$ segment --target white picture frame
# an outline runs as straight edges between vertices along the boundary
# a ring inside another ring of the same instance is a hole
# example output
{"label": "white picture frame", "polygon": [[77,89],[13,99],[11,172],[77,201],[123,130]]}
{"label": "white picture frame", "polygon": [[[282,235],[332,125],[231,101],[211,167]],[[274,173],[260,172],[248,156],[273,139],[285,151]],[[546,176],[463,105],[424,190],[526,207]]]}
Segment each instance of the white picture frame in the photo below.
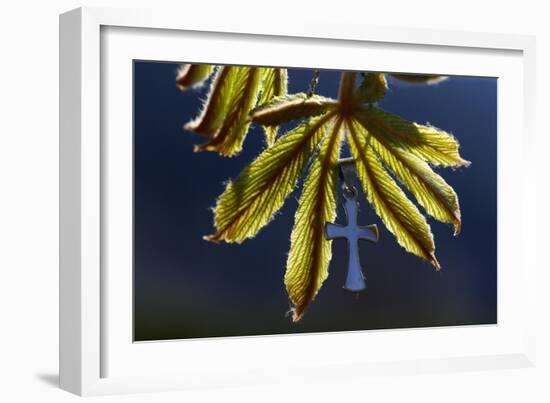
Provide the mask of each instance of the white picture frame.
{"label": "white picture frame", "polygon": [[[376,27],[309,20],[283,25],[268,21],[190,18],[146,10],[122,10],[82,7],[60,16],[60,386],[78,395],[91,395],[279,382],[295,379],[340,379],[350,376],[368,376],[375,373],[400,374],[535,366],[536,242],[532,242],[536,229],[536,193],[516,189],[535,189],[535,176],[523,174],[530,164],[510,166],[512,156],[529,162],[536,146],[534,131],[535,39],[528,36]],[[358,70],[366,66],[361,57],[351,57],[360,50],[381,56],[369,64],[369,70],[392,71],[399,60],[401,71],[488,75],[499,73],[499,141],[498,294],[499,323],[495,326],[486,326],[215,339],[134,344],[130,337],[131,272],[127,254],[111,252],[131,248],[131,220],[128,215],[106,214],[124,207],[132,190],[127,178],[131,170],[128,137],[110,135],[116,127],[122,134],[131,131],[127,115],[131,110],[131,82],[120,78],[127,73],[129,59],[186,60],[174,51],[174,44],[185,40],[196,61],[236,64],[291,65],[290,57],[294,57],[294,67],[320,67]],[[271,47],[274,51],[284,45],[287,55],[279,61],[255,48]],[[347,349],[354,350],[360,345],[365,347],[360,355],[351,360],[341,359]],[[438,55],[428,67],[421,57],[400,58],[404,54]],[[319,49],[329,50],[338,56],[326,61]],[[298,49],[310,52],[300,60]],[[118,159],[117,167],[109,162],[114,154]],[[321,344],[328,353],[316,354]],[[514,221],[507,219],[514,210]],[[117,299],[109,296],[116,290]],[[118,242],[116,249],[109,242]]]}

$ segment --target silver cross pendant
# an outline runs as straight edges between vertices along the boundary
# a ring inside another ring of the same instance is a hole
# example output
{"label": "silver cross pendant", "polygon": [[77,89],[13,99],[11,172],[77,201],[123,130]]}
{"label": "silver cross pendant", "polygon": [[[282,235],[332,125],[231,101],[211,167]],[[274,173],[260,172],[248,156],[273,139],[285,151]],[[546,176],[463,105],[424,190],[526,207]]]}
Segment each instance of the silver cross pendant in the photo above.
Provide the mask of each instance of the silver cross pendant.
{"label": "silver cross pendant", "polygon": [[348,242],[348,269],[344,289],[355,292],[364,290],[366,288],[365,279],[360,263],[358,244],[360,239],[364,239],[373,242],[377,242],[379,237],[378,229],[376,224],[365,226],[358,226],[357,221],[358,209],[357,192],[350,180],[349,174],[343,164],[340,164],[340,176],[342,180],[342,189],[345,200],[344,205],[347,221],[345,225],[326,223],[325,230],[325,235],[328,240],[337,239],[346,239]]}

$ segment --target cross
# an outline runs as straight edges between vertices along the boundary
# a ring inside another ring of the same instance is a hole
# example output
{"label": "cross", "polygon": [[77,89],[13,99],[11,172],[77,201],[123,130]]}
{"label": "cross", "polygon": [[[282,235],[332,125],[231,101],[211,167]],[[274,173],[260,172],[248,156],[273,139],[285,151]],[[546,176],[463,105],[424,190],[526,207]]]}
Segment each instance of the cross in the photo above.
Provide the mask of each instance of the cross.
{"label": "cross", "polygon": [[325,233],[328,240],[343,238],[347,239],[349,255],[348,258],[348,270],[346,279],[344,289],[351,291],[360,291],[366,289],[365,279],[361,268],[358,247],[358,242],[361,238],[373,242],[377,242],[379,233],[376,224],[365,226],[357,226],[358,204],[356,200],[356,193],[350,195],[344,192],[345,201],[344,205],[347,219],[347,223],[345,226],[331,223],[327,223],[325,227]]}

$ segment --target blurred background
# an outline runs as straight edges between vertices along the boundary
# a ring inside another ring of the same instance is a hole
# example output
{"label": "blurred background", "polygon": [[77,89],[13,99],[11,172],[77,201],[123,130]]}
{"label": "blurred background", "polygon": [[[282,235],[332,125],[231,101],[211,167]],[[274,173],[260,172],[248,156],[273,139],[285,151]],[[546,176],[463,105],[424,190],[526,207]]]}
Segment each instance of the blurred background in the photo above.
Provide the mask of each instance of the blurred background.
{"label": "blurred background", "polygon": [[[211,209],[228,180],[233,178],[262,151],[265,143],[263,129],[254,126],[246,138],[243,153],[228,159],[211,152],[193,153],[193,146],[204,141],[204,137],[183,130],[182,125],[196,116],[206,95],[206,87],[181,93],[175,86],[175,77],[179,64],[137,61],[134,65],[134,337],[136,341],[232,336],[485,324],[497,322],[497,213],[496,104],[497,82],[495,78],[455,77],[436,85],[414,85],[390,80],[390,90],[379,106],[402,117],[421,123],[429,123],[454,134],[461,143],[461,155],[473,164],[468,168],[437,170],[456,191],[460,199],[463,223],[462,233],[454,238],[452,227],[429,218],[436,243],[436,254],[442,267],[440,273],[400,247],[361,194],[359,224],[377,223],[381,231],[379,243],[360,242],[361,261],[367,280],[367,289],[359,295],[342,290],[347,268],[347,246],[345,241],[335,240],[329,276],[300,323],[293,323],[288,313],[290,306],[283,281],[287,253],[301,182],[272,222],[255,237],[241,244],[215,244],[204,241],[201,236],[214,232]],[[313,72],[305,69],[289,69],[289,92],[306,92]],[[336,98],[340,72],[322,70],[317,93]],[[337,222],[342,222],[344,214],[340,205]]]}

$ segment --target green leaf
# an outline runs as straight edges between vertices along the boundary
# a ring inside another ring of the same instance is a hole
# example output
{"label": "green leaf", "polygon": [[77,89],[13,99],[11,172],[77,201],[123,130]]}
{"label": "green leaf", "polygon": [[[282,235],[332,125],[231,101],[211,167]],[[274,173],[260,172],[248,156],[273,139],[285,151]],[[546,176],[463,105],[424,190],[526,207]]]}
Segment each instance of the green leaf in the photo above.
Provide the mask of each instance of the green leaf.
{"label": "green leaf", "polygon": [[455,225],[455,236],[460,232],[461,218],[458,198],[453,188],[446,183],[444,179],[433,171],[428,164],[409,152],[388,142],[384,137],[378,138],[375,133],[370,133],[356,120],[353,124],[357,131],[367,137],[371,134],[370,145],[382,161],[409,190],[415,197],[419,204],[423,206],[427,213],[440,221]]}
{"label": "green leaf", "polygon": [[234,182],[228,184],[225,190],[218,200],[214,212],[214,222],[217,232],[205,238],[212,241],[241,242],[248,238],[255,236],[258,231],[270,221],[275,213],[280,209],[289,193],[293,190],[305,166],[310,159],[324,135],[330,115],[324,115],[303,123],[277,140],[273,146],[268,148],[253,162],[241,172]]}
{"label": "green leaf", "polygon": [[[232,156],[241,151],[244,140],[249,128],[250,122],[248,115],[250,111],[255,107],[261,87],[262,80],[265,69],[261,68],[245,67],[236,67],[232,66],[224,68],[231,70],[226,79],[227,91],[219,95],[221,108],[216,112],[224,117],[220,126],[218,126],[209,141],[195,147],[195,151],[214,151],[226,156]],[[212,116],[207,107],[204,117]],[[204,119],[196,126],[200,127]],[[211,94],[210,100],[214,95]],[[216,101],[211,104],[215,105]]]}
{"label": "green leaf", "polygon": [[392,73],[391,76],[399,80],[410,83],[417,84],[436,84],[446,80],[447,78],[446,76],[438,75],[414,74],[408,74]]}
{"label": "green leaf", "polygon": [[315,159],[304,185],[295,217],[295,221],[291,237],[291,244],[285,277],[285,284],[291,300],[294,305],[293,321],[298,321],[302,316],[306,307],[315,297],[322,284],[328,275],[328,267],[331,257],[331,241],[326,239],[324,229],[326,222],[334,221],[336,214],[336,168],[339,157],[342,119],[336,117],[332,121],[327,135],[323,141],[318,155]]}
{"label": "green leaf", "polygon": [[287,77],[287,69],[281,68],[266,68],[265,70],[264,78],[261,95],[258,104],[260,106],[264,104],[270,103],[275,97],[279,97],[287,95],[288,78]]}
{"label": "green leaf", "polygon": [[364,102],[370,103],[374,103],[380,100],[385,96],[388,89],[388,85],[384,73],[366,73],[361,84],[357,90],[359,98]]}
{"label": "green leaf", "polygon": [[202,84],[213,72],[215,67],[214,65],[202,64],[183,64],[180,68],[177,74],[176,83],[179,89],[183,91],[194,86]]}
{"label": "green leaf", "polygon": [[259,124],[266,126],[275,126],[293,120],[320,115],[325,113],[330,110],[335,108],[337,104],[334,100],[317,95],[313,95],[310,97],[303,93],[299,93],[281,97],[276,97],[269,103],[260,106],[251,111],[250,116],[253,122]]}
{"label": "green leaf", "polygon": [[[287,77],[287,69],[281,68],[268,68],[264,76],[264,81],[262,87],[262,91],[258,105],[261,105],[269,103],[276,97],[285,96],[287,93],[288,78]],[[278,126],[264,126],[264,129],[268,146],[271,146],[274,142],[277,136],[278,130]]]}
{"label": "green leaf", "polygon": [[213,136],[222,125],[224,120],[227,116],[230,102],[235,98],[235,87],[234,83],[238,81],[239,77],[246,67],[233,67],[223,66],[218,68],[212,81],[208,96],[198,117],[187,123],[184,128],[204,135]]}
{"label": "green leaf", "polygon": [[367,108],[357,112],[354,116],[369,133],[375,134],[377,138],[382,139],[393,146],[399,147],[408,151],[425,161],[437,166],[447,166],[454,167],[470,165],[470,161],[463,160],[459,153],[459,143],[452,135],[432,126],[422,125],[405,120],[397,116],[377,108]]}
{"label": "green leaf", "polygon": [[438,271],[440,267],[435,255],[435,246],[430,228],[424,217],[395,182],[378,159],[371,147],[372,136],[367,133],[366,137],[356,129],[358,125],[348,121],[347,127],[350,148],[354,158],[358,176],[369,201],[376,213],[382,220],[390,232],[394,234],[399,244],[409,252],[429,261]]}

